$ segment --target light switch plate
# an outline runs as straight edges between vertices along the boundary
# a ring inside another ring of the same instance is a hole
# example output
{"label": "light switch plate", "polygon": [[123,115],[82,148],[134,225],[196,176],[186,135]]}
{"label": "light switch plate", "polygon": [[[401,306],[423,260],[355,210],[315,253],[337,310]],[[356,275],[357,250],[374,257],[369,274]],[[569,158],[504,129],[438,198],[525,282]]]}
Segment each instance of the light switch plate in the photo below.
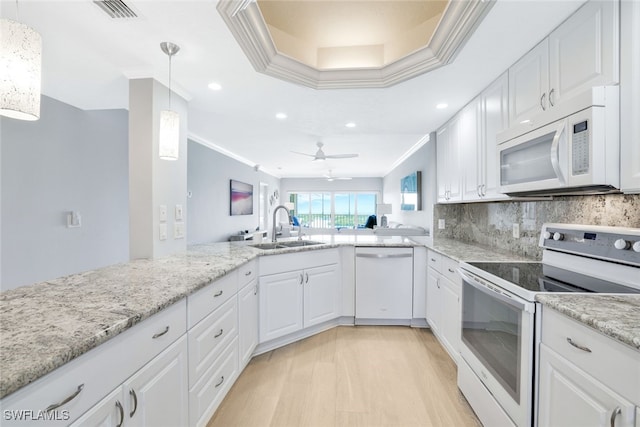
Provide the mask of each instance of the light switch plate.
{"label": "light switch plate", "polygon": [[438,229],[445,229],[445,219],[439,219],[438,222]]}
{"label": "light switch plate", "polygon": [[182,222],[176,222],[174,226],[174,239],[181,239],[185,237],[185,224]]}
{"label": "light switch plate", "polygon": [[181,204],[177,204],[176,206],[175,204],[175,220],[178,221],[183,221],[183,207]]}
{"label": "light switch plate", "polygon": [[163,241],[167,239],[167,224],[160,224],[159,227],[159,240]]}
{"label": "light switch plate", "polygon": [[162,222],[166,222],[167,220],[167,206],[165,205],[160,205],[159,208],[159,221]]}

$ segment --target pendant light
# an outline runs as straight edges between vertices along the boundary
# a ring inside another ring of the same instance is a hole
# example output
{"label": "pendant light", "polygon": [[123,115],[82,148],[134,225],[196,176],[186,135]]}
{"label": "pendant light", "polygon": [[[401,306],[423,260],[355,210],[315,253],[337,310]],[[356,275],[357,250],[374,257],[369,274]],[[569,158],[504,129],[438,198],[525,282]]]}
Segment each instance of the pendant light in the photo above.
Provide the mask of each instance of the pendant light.
{"label": "pendant light", "polygon": [[39,119],[40,113],[41,83],[41,62],[42,40],[40,34],[25,24],[19,22],[18,7],[16,0],[16,21],[4,18],[0,19],[0,115],[12,118],[31,121]]}
{"label": "pendant light", "polygon": [[159,151],[159,157],[164,160],[177,160],[179,154],[180,132],[180,119],[179,114],[175,111],[171,110],[171,62],[172,56],[176,54],[180,48],[178,45],[168,42],[164,42],[160,44],[161,49],[169,58],[169,110],[162,110],[160,116]]}

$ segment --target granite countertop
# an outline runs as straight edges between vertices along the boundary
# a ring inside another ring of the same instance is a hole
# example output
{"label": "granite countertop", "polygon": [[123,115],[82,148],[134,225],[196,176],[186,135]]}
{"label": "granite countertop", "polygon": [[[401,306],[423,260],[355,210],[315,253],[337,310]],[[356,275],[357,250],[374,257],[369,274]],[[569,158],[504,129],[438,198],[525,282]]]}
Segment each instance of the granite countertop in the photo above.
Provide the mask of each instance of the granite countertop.
{"label": "granite countertop", "polygon": [[[434,243],[423,237],[360,235],[313,235],[304,237],[308,240],[322,241],[322,245],[270,250],[261,250],[250,246],[251,242],[223,242],[190,246],[185,252],[154,260],[138,260],[67,276],[6,291],[0,293],[0,399],[25,386],[210,283],[258,256],[299,252],[343,246],[424,246],[459,261],[532,261],[527,258],[489,248],[447,239],[439,239]],[[611,304],[620,304],[625,302],[611,300]],[[636,321],[635,337],[639,335]]]}
{"label": "granite countertop", "polygon": [[535,298],[544,305],[597,330],[605,335],[630,346],[640,351],[640,295],[617,295],[540,294]]}

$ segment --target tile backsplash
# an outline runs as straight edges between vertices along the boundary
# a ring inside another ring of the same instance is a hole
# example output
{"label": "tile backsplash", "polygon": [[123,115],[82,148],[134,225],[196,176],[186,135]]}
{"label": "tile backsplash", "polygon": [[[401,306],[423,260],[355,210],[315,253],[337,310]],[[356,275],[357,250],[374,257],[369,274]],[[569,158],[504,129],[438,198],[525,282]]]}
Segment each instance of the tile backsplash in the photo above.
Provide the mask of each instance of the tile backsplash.
{"label": "tile backsplash", "polygon": [[[630,195],[615,194],[611,195],[554,197],[553,200],[517,202],[513,201],[504,202],[434,205],[434,238],[443,237],[487,245],[531,257],[541,258],[541,249],[537,246],[542,223],[549,222],[631,227],[640,228],[640,195]],[[519,224],[520,238],[513,238],[513,223]],[[445,219],[445,230],[438,229],[438,219]]]}

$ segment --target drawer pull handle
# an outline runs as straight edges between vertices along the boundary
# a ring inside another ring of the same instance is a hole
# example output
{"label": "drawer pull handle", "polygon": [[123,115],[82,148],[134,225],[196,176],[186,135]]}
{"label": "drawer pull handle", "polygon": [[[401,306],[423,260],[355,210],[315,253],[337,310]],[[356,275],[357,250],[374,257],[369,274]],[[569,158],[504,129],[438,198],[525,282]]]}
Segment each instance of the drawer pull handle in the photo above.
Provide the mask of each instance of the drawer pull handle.
{"label": "drawer pull handle", "polygon": [[219,382],[219,383],[216,384],[215,387],[216,388],[220,386],[224,383],[224,376],[222,376]]}
{"label": "drawer pull handle", "polygon": [[221,289],[220,291],[215,294],[214,293],[214,298],[217,297],[221,296],[223,293],[223,292]]}
{"label": "drawer pull handle", "polygon": [[60,402],[59,403],[53,404],[47,407],[45,411],[46,412],[52,411],[64,405],[72,400],[77,396],[78,396],[83,389],[84,388],[84,384],[80,384],[75,392]]}
{"label": "drawer pull handle", "polygon": [[116,407],[118,408],[120,416],[120,421],[117,425],[116,427],[122,427],[122,426],[124,422],[124,410],[122,404],[118,401],[116,401]]}
{"label": "drawer pull handle", "polygon": [[218,332],[215,336],[214,334],[214,338],[216,338],[220,337],[223,333],[223,329],[221,328],[219,332],[219,334]]}
{"label": "drawer pull handle", "polygon": [[455,271],[453,269],[449,268],[448,267],[448,271],[451,273],[455,273]]}
{"label": "drawer pull handle", "polygon": [[256,295],[257,295],[258,290],[258,286],[257,285],[254,287],[254,291],[253,294]]}
{"label": "drawer pull handle", "polygon": [[170,327],[168,326],[166,326],[165,330],[161,332],[155,334],[151,337],[154,339],[158,338],[164,335],[169,332]]}
{"label": "drawer pull handle", "polygon": [[611,415],[610,421],[610,425],[611,427],[615,427],[615,423],[617,415],[621,414],[621,412],[622,412],[620,407],[616,407],[613,411]]}
{"label": "drawer pull handle", "polygon": [[131,412],[130,413],[130,418],[133,417],[137,409],[138,402],[137,400],[137,396],[134,390],[132,389],[130,389],[129,393],[130,395],[133,399],[133,408]]}
{"label": "drawer pull handle", "polygon": [[566,339],[569,344],[583,351],[590,353],[592,352],[588,347],[584,346],[574,343],[572,339],[568,337]]}
{"label": "drawer pull handle", "polygon": [[433,262],[436,262],[436,259],[435,258],[431,258],[432,263]]}
{"label": "drawer pull handle", "polygon": [[247,271],[245,274],[245,276],[249,276],[253,273],[251,271]]}

